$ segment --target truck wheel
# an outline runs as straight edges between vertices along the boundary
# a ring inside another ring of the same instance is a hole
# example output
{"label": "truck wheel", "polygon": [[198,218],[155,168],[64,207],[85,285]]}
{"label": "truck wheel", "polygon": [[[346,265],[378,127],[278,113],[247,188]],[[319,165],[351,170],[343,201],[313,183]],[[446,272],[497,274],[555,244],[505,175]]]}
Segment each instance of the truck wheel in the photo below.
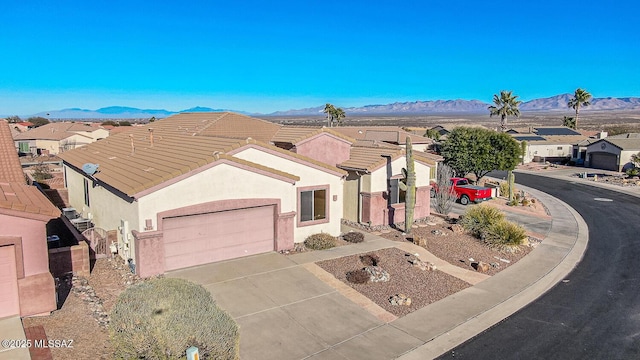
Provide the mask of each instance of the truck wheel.
{"label": "truck wheel", "polygon": [[468,196],[466,195],[462,195],[462,197],[460,199],[460,203],[465,206],[469,204],[470,200]]}

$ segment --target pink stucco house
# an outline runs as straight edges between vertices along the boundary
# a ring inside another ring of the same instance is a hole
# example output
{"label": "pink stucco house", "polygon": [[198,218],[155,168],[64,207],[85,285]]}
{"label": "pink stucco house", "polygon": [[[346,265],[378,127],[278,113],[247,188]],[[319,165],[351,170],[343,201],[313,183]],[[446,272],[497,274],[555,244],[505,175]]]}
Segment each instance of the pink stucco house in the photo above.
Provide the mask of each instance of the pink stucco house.
{"label": "pink stucco house", "polygon": [[[404,151],[399,145],[361,147],[354,139],[332,129],[291,127],[229,112],[216,113],[182,113],[61,154],[70,203],[79,214],[107,233],[114,233],[118,239],[114,249],[140,276],[150,276],[186,267],[265,252],[290,249],[312,234],[322,232],[339,236],[343,219],[374,225],[388,225],[403,221],[402,193],[397,189],[404,164]],[[417,151],[418,195],[416,218],[429,215],[429,174],[436,161]]]}
{"label": "pink stucco house", "polygon": [[35,187],[26,185],[25,179],[11,135],[7,121],[0,120],[0,318],[15,315],[25,316],[47,314],[56,309],[55,290],[54,280],[49,270],[46,227],[47,222],[59,216],[61,212]]}

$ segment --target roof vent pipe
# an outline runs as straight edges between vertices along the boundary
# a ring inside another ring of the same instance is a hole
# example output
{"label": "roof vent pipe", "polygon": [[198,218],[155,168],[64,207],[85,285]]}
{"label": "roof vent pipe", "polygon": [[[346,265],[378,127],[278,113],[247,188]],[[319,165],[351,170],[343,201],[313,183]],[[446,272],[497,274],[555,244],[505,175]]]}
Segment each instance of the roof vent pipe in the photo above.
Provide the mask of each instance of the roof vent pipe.
{"label": "roof vent pipe", "polygon": [[131,153],[132,155],[135,154],[135,148],[134,139],[134,135],[132,134],[129,135],[131,142]]}
{"label": "roof vent pipe", "polygon": [[153,147],[154,145],[154,139],[153,132],[153,128],[149,128],[149,133],[150,147]]}

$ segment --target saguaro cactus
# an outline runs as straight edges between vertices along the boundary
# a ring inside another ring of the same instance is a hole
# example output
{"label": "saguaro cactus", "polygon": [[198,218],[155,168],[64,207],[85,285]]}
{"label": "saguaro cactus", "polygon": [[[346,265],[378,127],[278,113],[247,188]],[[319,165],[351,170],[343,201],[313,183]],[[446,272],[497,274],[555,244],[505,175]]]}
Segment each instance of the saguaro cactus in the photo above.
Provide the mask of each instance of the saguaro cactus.
{"label": "saguaro cactus", "polygon": [[514,190],[515,186],[514,184],[515,180],[515,176],[512,170],[509,170],[508,174],[509,196],[509,203],[511,204],[514,200]]}
{"label": "saguaro cactus", "polygon": [[406,183],[407,187],[405,199],[405,232],[411,235],[414,218],[414,213],[416,198],[416,181],[415,166],[412,149],[412,143],[410,137],[406,137],[406,167],[407,165]]}

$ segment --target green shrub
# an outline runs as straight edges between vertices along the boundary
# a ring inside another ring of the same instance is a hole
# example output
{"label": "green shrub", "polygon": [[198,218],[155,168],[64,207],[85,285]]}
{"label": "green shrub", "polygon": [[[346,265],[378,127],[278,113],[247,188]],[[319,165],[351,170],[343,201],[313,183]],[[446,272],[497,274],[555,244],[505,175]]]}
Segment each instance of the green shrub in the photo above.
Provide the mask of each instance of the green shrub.
{"label": "green shrub", "polygon": [[348,242],[355,243],[359,243],[364,241],[364,234],[359,232],[350,232],[343,235],[343,239]]}
{"label": "green shrub", "polygon": [[485,243],[492,247],[495,247],[502,250],[508,250],[513,251],[519,246],[525,244],[528,238],[525,229],[520,225],[504,220],[497,222],[488,227],[484,233],[483,239]]}
{"label": "green shrub", "polygon": [[305,239],[304,243],[306,247],[315,250],[323,250],[332,248],[336,246],[337,242],[336,238],[326,233],[317,233],[309,236]]}
{"label": "green shrub", "polygon": [[346,273],[346,278],[349,282],[357,284],[362,284],[366,283],[370,280],[371,276],[367,271],[363,269],[359,269],[359,270],[350,271]]}
{"label": "green shrub", "polygon": [[460,223],[466,231],[470,232],[474,237],[482,238],[485,232],[491,225],[504,220],[504,214],[496,208],[485,205],[479,205],[469,208],[464,214]]}
{"label": "green shrub", "polygon": [[639,176],[640,172],[640,168],[634,167],[635,168],[630,168],[625,171],[625,174],[629,177]]}
{"label": "green shrub", "polygon": [[502,181],[504,182],[500,182],[499,186],[500,192],[500,196],[503,197],[508,197],[509,195],[509,186],[508,182]]}
{"label": "green shrub", "polygon": [[144,282],[129,288],[120,294],[111,313],[110,338],[115,350],[115,359],[174,359],[184,357],[187,348],[194,346],[198,347],[201,358],[220,359],[239,359],[239,334],[237,324],[227,313],[217,307],[210,293],[201,286],[182,279],[162,278]]}

